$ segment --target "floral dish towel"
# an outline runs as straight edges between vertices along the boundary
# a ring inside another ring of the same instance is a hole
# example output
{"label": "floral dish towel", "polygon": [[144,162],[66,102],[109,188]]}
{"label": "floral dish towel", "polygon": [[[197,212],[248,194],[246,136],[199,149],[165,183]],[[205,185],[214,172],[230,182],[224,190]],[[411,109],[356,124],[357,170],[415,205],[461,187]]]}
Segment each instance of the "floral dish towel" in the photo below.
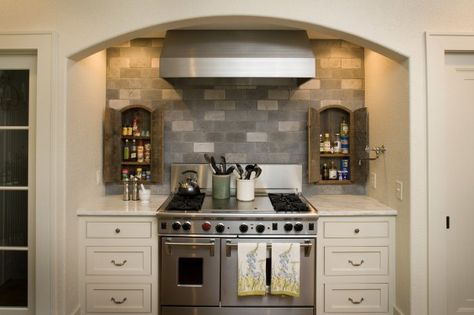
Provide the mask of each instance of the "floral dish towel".
{"label": "floral dish towel", "polygon": [[271,286],[271,294],[276,295],[284,295],[296,297],[300,296],[300,243],[272,243],[272,263]]}
{"label": "floral dish towel", "polygon": [[238,243],[238,296],[266,295],[266,243]]}

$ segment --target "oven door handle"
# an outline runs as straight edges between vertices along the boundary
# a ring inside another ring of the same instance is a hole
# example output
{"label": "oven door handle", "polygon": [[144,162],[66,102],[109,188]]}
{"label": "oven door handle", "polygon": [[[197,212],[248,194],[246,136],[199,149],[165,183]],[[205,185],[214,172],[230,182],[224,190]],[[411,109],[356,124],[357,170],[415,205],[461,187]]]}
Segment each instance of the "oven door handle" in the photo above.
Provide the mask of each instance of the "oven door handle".
{"label": "oven door handle", "polygon": [[[305,257],[309,257],[312,247],[313,246],[311,241],[309,240],[304,240],[304,242],[302,243],[300,243],[300,247],[303,247],[304,249],[304,255]],[[231,257],[231,251],[232,247],[236,247],[239,245],[236,243],[232,243],[232,241],[230,240],[226,240],[226,257]],[[272,247],[272,245],[271,244],[267,244],[267,249],[271,249]]]}
{"label": "oven door handle", "polygon": [[210,256],[214,256],[215,250],[215,241],[216,240],[212,239],[207,243],[201,242],[190,243],[184,242],[179,242],[165,241],[164,244],[166,247],[166,251],[169,256],[172,252],[171,248],[174,246],[187,247],[208,247]]}

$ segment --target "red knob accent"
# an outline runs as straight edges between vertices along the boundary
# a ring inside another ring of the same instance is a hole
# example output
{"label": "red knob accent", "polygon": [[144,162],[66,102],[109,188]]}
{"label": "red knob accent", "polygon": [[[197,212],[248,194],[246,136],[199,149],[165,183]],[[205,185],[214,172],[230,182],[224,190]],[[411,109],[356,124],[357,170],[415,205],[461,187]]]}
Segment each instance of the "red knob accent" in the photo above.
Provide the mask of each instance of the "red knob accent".
{"label": "red knob accent", "polygon": [[206,222],[202,223],[202,229],[205,231],[209,231],[211,228],[211,224],[209,222]]}

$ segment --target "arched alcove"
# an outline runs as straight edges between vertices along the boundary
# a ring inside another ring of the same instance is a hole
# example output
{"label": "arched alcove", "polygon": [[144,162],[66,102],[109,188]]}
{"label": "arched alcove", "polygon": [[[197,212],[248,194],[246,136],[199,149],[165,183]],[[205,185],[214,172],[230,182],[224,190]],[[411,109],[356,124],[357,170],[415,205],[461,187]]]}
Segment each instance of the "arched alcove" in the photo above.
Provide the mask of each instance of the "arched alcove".
{"label": "arched alcove", "polygon": [[[68,117],[67,132],[69,140],[67,144],[68,158],[68,188],[70,199],[103,194],[105,190],[100,179],[102,128],[101,122],[107,96],[106,75],[106,48],[139,38],[163,38],[167,30],[176,29],[269,29],[273,30],[290,29],[306,30],[310,37],[343,40],[361,47],[364,55],[363,66],[366,74],[363,84],[364,88],[364,106],[368,107],[370,120],[370,145],[385,145],[388,150],[384,157],[370,165],[369,173],[375,173],[377,177],[377,188],[373,188],[373,184],[369,179],[363,193],[397,209],[399,213],[397,229],[397,304],[404,310],[409,311],[410,283],[409,254],[410,196],[406,195],[402,203],[395,200],[392,185],[395,180],[403,180],[405,193],[409,191],[409,109],[408,86],[409,75],[408,58],[394,47],[388,47],[367,39],[363,34],[352,34],[321,25],[300,21],[262,16],[224,16],[211,16],[173,21],[123,33],[96,43],[92,43],[70,55],[68,63]],[[68,257],[67,271],[74,273],[77,265],[76,257],[72,251]],[[73,212],[66,221],[71,222],[75,221]],[[110,189],[107,193],[119,193],[117,189]],[[164,189],[156,189],[154,193],[164,193]],[[75,236],[71,236],[70,242],[75,242]],[[85,147],[88,154],[82,155]],[[86,171],[93,174],[84,175]],[[339,193],[346,192],[342,188]],[[67,202],[74,205],[77,202]],[[76,249],[72,246],[71,251]]]}

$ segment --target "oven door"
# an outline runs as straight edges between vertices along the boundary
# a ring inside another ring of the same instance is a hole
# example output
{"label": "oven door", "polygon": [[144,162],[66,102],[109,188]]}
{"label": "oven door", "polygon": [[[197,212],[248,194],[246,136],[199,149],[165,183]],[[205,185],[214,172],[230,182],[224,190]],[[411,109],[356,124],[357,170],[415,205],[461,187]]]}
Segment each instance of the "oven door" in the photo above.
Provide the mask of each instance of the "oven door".
{"label": "oven door", "polygon": [[161,305],[192,306],[217,306],[219,303],[219,266],[220,248],[219,239],[209,238],[164,237],[161,237],[161,272],[160,277]]}
{"label": "oven door", "polygon": [[[314,306],[315,286],[315,253],[316,247],[314,238],[268,239],[246,238],[230,239],[222,239],[221,248],[222,265],[221,274],[222,281],[221,292],[222,306]],[[267,243],[267,262],[266,266],[267,294],[264,296],[245,296],[239,297],[237,292],[238,284],[238,267],[237,246],[239,242],[263,242]],[[286,243],[288,242],[295,242],[300,243],[300,296],[296,297],[275,295],[270,295],[271,267],[271,243]]]}

